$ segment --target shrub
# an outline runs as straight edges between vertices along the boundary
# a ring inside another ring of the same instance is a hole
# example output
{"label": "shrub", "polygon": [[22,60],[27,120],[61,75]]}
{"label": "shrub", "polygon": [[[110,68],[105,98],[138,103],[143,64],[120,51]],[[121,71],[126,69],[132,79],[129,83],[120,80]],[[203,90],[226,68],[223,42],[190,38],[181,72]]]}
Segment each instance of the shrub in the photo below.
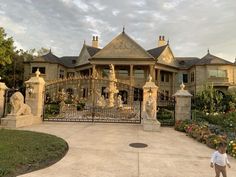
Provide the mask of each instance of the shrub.
{"label": "shrub", "polygon": [[234,157],[236,157],[236,140],[231,140],[228,144],[227,148],[227,152]]}
{"label": "shrub", "polygon": [[61,107],[57,104],[53,104],[55,103],[51,104],[46,104],[45,107],[45,114],[48,115],[54,115],[59,114],[60,108]]}
{"label": "shrub", "polygon": [[180,121],[176,121],[175,126],[175,130],[183,132],[186,132],[186,128],[187,129],[190,124],[191,126],[192,121],[190,120],[178,120]]}
{"label": "shrub", "polygon": [[226,137],[225,136],[212,134],[211,136],[210,134],[206,140],[206,143],[208,147],[215,149],[217,148],[220,142],[226,142]]}

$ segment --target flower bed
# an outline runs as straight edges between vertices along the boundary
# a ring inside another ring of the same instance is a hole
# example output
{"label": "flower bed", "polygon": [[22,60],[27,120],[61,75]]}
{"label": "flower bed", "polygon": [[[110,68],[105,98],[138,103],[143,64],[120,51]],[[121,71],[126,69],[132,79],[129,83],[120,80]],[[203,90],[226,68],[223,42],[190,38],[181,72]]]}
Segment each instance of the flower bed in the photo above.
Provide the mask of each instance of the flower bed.
{"label": "flower bed", "polygon": [[215,149],[216,149],[219,143],[222,142],[227,142],[228,146],[228,150],[227,150],[229,154],[236,158],[236,138],[234,137],[233,136],[234,140],[232,140],[232,135],[231,137],[221,131],[220,127],[216,126],[215,125],[216,130],[212,127],[214,127],[214,125],[202,122],[198,122],[191,120],[183,120],[185,121],[180,121],[176,122],[175,126],[175,130],[179,131],[184,132],[189,136],[195,139],[200,142],[205,144],[209,147]]}

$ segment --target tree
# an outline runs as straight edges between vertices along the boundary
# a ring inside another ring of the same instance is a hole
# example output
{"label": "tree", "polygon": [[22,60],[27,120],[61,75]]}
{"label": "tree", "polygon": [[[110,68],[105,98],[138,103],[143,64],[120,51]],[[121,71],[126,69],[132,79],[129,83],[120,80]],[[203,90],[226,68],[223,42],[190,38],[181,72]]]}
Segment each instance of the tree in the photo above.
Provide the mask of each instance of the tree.
{"label": "tree", "polygon": [[4,29],[1,26],[0,28],[0,66],[5,66],[6,64],[10,64],[12,61],[12,56],[13,58],[15,51],[14,53],[14,48],[13,44],[14,42],[12,38],[11,37],[7,37],[7,34],[6,34]]}
{"label": "tree", "polygon": [[36,52],[38,56],[41,56],[47,54],[50,50],[46,48],[42,47],[40,47],[42,48],[36,51]]}
{"label": "tree", "polygon": [[214,89],[213,85],[206,85],[204,89],[198,93],[197,94],[196,101],[196,105],[198,109],[209,113],[222,112],[224,112],[226,109],[226,105],[222,104],[224,103],[224,98],[222,93]]}

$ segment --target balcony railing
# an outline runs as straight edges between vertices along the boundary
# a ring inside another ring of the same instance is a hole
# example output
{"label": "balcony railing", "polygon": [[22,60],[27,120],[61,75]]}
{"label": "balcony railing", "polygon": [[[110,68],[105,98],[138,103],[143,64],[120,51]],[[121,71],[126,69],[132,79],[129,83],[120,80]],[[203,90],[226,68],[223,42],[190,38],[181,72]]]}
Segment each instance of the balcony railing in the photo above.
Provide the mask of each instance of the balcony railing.
{"label": "balcony railing", "polygon": [[229,78],[225,77],[209,77],[208,80],[208,82],[219,83],[228,83],[229,82]]}

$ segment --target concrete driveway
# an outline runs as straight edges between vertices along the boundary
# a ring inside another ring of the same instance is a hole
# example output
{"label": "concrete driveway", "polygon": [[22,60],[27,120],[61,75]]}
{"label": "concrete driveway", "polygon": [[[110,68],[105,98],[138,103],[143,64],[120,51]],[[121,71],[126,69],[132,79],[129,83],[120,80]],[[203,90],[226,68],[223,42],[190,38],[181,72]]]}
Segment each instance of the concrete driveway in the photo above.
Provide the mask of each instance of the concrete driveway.
{"label": "concrete driveway", "polygon": [[[209,167],[210,156],[213,152],[213,150],[198,142],[188,137],[184,134],[173,130],[173,128],[162,128],[160,132],[143,132],[141,125],[113,124],[102,124],[80,123],[44,123],[44,124],[23,128],[22,129],[52,134],[61,137],[67,141],[69,145],[69,150],[67,154],[62,160],[47,168],[23,175],[20,177],[214,177],[214,170]],[[228,177],[236,177],[236,160],[230,157],[232,168],[228,170]],[[132,148],[128,144],[137,142],[146,143],[148,147],[141,149]]]}

